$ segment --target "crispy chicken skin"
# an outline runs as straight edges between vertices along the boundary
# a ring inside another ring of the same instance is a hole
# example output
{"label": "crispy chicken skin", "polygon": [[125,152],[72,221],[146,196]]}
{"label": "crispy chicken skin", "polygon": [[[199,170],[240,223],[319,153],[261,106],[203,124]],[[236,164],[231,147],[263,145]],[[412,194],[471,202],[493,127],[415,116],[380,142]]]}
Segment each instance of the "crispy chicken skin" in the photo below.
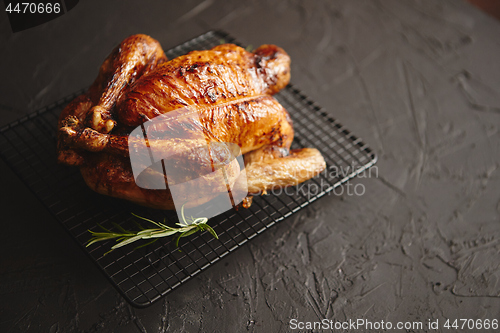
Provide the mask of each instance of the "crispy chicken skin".
{"label": "crispy chicken skin", "polygon": [[240,104],[244,101],[265,95],[270,95],[282,89],[289,82],[290,76],[289,64],[290,60],[287,54],[279,47],[272,45],[263,45],[251,53],[233,44],[224,44],[215,47],[209,51],[194,51],[158,66],[153,73],[144,76],[132,86],[130,90],[124,94],[117,104],[117,112],[119,121],[126,126],[137,126],[141,124],[147,119],[151,119],[166,112],[188,106],[195,106],[199,108],[210,108],[217,105],[228,104]]}
{"label": "crispy chicken skin", "polygon": [[[228,189],[219,185],[207,172],[215,167],[223,169],[226,180],[237,191],[252,194],[261,194],[272,189],[296,185],[316,175],[326,167],[320,152],[312,148],[290,151],[293,135],[293,127],[287,112],[272,95],[287,85],[290,78],[290,60],[285,51],[275,45],[263,45],[251,53],[233,44],[223,44],[206,51],[195,51],[168,61],[157,41],[146,35],[134,35],[124,40],[105,60],[94,83],[86,93],[78,97],[63,110],[59,120],[58,159],[60,163],[78,166],[88,186],[99,193],[129,200],[145,206],[162,209],[175,209],[168,185],[180,184],[190,179],[202,178],[198,185],[204,190],[192,191],[186,187],[183,199],[190,207],[208,202]],[[170,157],[164,161],[182,170],[178,180],[158,175],[166,184],[167,190],[150,189],[138,186],[131,167],[130,152],[139,150],[142,140],[131,135],[131,131],[153,119],[165,119],[154,125],[156,135],[149,138],[148,149],[167,153]],[[241,182],[240,167],[235,159],[228,163],[230,153],[224,143],[236,144],[245,156],[246,186]],[[196,148],[207,144],[211,146],[209,155]],[[181,111],[194,116],[181,118],[174,116]]]}

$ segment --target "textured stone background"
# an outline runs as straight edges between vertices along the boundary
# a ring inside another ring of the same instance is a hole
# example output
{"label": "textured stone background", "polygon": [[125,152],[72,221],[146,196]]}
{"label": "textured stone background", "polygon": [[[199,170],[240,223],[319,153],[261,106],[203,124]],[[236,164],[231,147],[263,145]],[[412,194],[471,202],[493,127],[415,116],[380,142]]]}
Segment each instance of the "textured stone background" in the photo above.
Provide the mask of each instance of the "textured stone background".
{"label": "textured stone background", "polygon": [[500,23],[464,2],[454,0],[304,1],[265,1],[230,2],[207,0],[164,2],[82,1],[70,13],[41,26],[12,35],[5,14],[0,14],[0,117],[1,126],[92,83],[102,59],[126,36],[136,33],[148,33],[168,48],[211,29],[224,29],[245,44],[273,43],[282,46],[292,57],[292,82],[363,139],[379,154],[378,177],[354,180],[354,184],[363,184],[367,192],[362,196],[328,196],[268,231],[147,309],[136,309],[129,306],[2,161],[2,219],[0,273],[0,332],[288,332],[290,318],[302,321],[365,319],[373,321],[423,321],[449,318],[500,319],[500,60]]}

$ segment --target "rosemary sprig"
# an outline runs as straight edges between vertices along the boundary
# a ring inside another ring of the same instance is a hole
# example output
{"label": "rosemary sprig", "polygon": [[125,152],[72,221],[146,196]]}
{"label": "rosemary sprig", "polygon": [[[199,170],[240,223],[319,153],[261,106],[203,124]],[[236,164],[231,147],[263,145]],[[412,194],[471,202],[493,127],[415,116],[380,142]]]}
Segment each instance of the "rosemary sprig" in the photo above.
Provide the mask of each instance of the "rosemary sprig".
{"label": "rosemary sprig", "polygon": [[157,226],[157,228],[148,229],[144,228],[138,222],[137,224],[141,230],[139,231],[131,231],[125,229],[116,223],[112,224],[120,231],[114,232],[105,228],[99,224],[96,224],[104,231],[98,232],[88,230],[93,236],[86,245],[87,247],[97,242],[113,239],[116,239],[117,244],[114,245],[106,254],[117,248],[121,247],[142,239],[151,239],[153,240],[136,248],[144,247],[155,242],[158,238],[179,234],[175,242],[176,246],[179,247],[179,242],[182,237],[186,237],[200,231],[207,231],[218,240],[218,236],[214,230],[207,223],[209,218],[203,217],[195,218],[191,216],[186,219],[184,215],[184,204],[181,209],[182,222],[175,224],[180,227],[170,227],[163,223],[150,220],[132,213],[132,215],[138,218],[151,223]]}

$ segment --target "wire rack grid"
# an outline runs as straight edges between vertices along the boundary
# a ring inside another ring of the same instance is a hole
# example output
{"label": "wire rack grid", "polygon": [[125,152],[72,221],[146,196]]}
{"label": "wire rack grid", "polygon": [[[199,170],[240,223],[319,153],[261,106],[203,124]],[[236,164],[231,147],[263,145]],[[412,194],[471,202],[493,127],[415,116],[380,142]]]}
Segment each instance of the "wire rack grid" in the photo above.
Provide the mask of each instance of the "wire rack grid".
{"label": "wire rack grid", "polygon": [[[129,303],[137,307],[147,307],[239,247],[276,224],[305,207],[367,169],[376,163],[376,154],[360,139],[355,136],[291,84],[275,96],[289,112],[294,123],[295,139],[292,148],[314,147],[321,151],[327,163],[326,171],[286,193],[255,197],[250,209],[231,210],[213,218],[209,222],[219,236],[218,241],[207,232],[183,238],[179,249],[175,247],[171,239],[160,239],[155,243],[137,250],[132,246],[120,248],[106,255],[113,241],[84,247],[90,236],[88,229],[96,230],[97,223],[112,230],[114,222],[126,228],[135,225],[131,212],[172,225],[177,221],[176,213],[145,208],[124,201],[99,195],[88,189],[77,169],[56,164],[56,129],[58,116],[67,103],[84,91],[80,91],[0,129],[0,156],[78,243],[85,252]],[[170,59],[196,49],[207,49],[219,44],[223,41],[238,44],[233,37],[222,31],[210,31],[165,52]]]}

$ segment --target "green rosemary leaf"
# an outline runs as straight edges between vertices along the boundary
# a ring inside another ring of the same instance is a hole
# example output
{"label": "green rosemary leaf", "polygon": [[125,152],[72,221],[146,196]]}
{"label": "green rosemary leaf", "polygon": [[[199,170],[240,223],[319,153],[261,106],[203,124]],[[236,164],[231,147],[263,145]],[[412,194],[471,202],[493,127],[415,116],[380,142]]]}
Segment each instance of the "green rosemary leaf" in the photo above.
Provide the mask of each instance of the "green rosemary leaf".
{"label": "green rosemary leaf", "polygon": [[91,232],[94,237],[107,237],[111,238],[118,237],[124,234],[120,234],[112,232],[96,232],[89,230],[90,234]]}
{"label": "green rosemary leaf", "polygon": [[142,238],[142,236],[138,235],[140,236],[135,236],[128,238],[122,238],[116,245],[112,246],[111,250],[112,249],[115,249],[126,245],[138,240]]}
{"label": "green rosemary leaf", "polygon": [[206,218],[203,217],[199,218],[195,218],[197,219],[192,218],[192,222],[191,224],[199,225],[200,224],[207,224],[205,223],[209,220]]}
{"label": "green rosemary leaf", "polygon": [[103,230],[109,233],[111,233],[113,232],[108,229],[102,226],[101,224],[97,223],[97,226],[101,228]]}
{"label": "green rosemary leaf", "polygon": [[214,238],[219,239],[217,234],[212,227],[207,224],[204,224],[204,226]]}
{"label": "green rosemary leaf", "polygon": [[178,234],[175,243],[178,248],[180,238],[189,236],[199,231],[208,230],[211,235],[218,239],[218,237],[214,230],[207,224],[208,218],[203,217],[195,218],[191,216],[187,220],[184,215],[184,204],[181,208],[181,216],[182,220],[175,224],[180,227],[170,227],[164,223],[156,222],[132,213],[132,215],[138,218],[151,223],[159,228],[147,229],[137,222],[136,223],[141,231],[131,231],[124,228],[116,223],[112,223],[118,231],[115,232],[105,228],[99,224],[97,224],[103,231],[98,232],[89,230],[92,236],[86,245],[87,247],[97,242],[115,239],[116,243],[106,254],[117,248],[121,247],[142,239],[144,240],[151,239],[146,243],[135,248],[137,249],[152,244],[159,238]]}
{"label": "green rosemary leaf", "polygon": [[198,230],[199,232],[199,228],[197,227],[194,228],[189,230],[184,232],[184,233],[181,234],[181,237],[186,237],[197,232]]}
{"label": "green rosemary leaf", "polygon": [[122,232],[123,233],[133,234],[133,232],[125,229],[120,225],[118,223],[112,222],[112,223],[115,227],[116,228]]}
{"label": "green rosemary leaf", "polygon": [[158,231],[163,231],[163,229],[144,229],[136,233],[138,235],[146,236]]}
{"label": "green rosemary leaf", "polygon": [[145,226],[144,228],[139,222],[137,222],[134,218],[132,222],[142,231],[142,230],[146,230]]}
{"label": "green rosemary leaf", "polygon": [[[122,236],[124,237],[120,237],[116,239],[116,242],[119,243],[123,241],[127,240],[131,238],[130,236]],[[134,235],[133,237],[135,237]]]}
{"label": "green rosemary leaf", "polygon": [[182,220],[178,225],[188,226],[188,224],[184,215],[184,208],[185,204],[184,203],[181,207],[181,214]]}
{"label": "green rosemary leaf", "polygon": [[136,247],[133,249],[135,250],[148,246],[156,242],[159,239],[154,239],[150,241]]}
{"label": "green rosemary leaf", "polygon": [[[97,242],[102,241],[107,239],[99,238],[93,238],[91,239],[90,239],[88,243],[87,242],[86,247],[88,247]],[[110,239],[112,238],[107,238]]]}
{"label": "green rosemary leaf", "polygon": [[179,247],[179,243],[180,239],[183,235],[185,233],[181,233],[176,239],[175,244],[177,248]]}
{"label": "green rosemary leaf", "polygon": [[156,225],[161,228],[166,228],[167,226],[162,223],[154,221],[151,220],[137,215],[133,213],[130,213],[134,216],[138,218],[146,221]]}
{"label": "green rosemary leaf", "polygon": [[176,230],[166,230],[166,231],[155,233],[153,233],[146,238],[145,239],[153,238],[157,238],[169,236],[179,232]]}

